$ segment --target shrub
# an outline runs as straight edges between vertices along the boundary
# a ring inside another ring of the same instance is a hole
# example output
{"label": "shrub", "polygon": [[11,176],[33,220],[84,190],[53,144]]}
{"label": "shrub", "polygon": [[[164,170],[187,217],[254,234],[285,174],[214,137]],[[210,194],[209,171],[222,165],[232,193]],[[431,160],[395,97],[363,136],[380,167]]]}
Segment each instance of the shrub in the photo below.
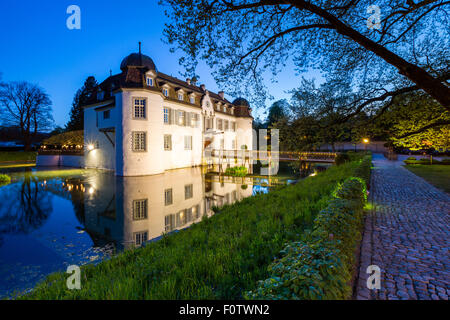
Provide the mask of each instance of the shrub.
{"label": "shrub", "polygon": [[232,176],[243,177],[247,175],[247,168],[244,166],[239,166],[235,167],[231,167],[226,169],[225,174],[228,175]]}
{"label": "shrub", "polygon": [[321,211],[316,218],[314,222],[314,226],[313,235],[323,239],[333,239],[335,242],[335,247],[340,250],[341,257],[349,269],[351,269],[354,256],[355,246],[357,242],[361,237],[361,230],[363,218],[363,206],[355,205],[354,201],[342,199],[332,199],[327,208]]}
{"label": "shrub", "polygon": [[416,158],[414,157],[409,157],[405,160],[416,160]]}
{"label": "shrub", "polygon": [[269,299],[273,300],[286,299],[309,299],[313,300],[322,299],[345,299],[349,294],[349,288],[346,284],[348,275],[336,249],[330,243],[324,242],[309,243],[301,242],[294,242],[287,245],[281,253],[284,256],[269,266],[268,270],[271,274],[271,277],[263,281],[259,281],[256,291],[246,293],[245,298],[250,299]]}
{"label": "shrub", "polygon": [[[170,234],[157,241],[149,243],[142,248],[121,253],[96,265],[82,266],[83,284],[80,290],[67,290],[67,273],[61,272],[51,275],[31,292],[20,298],[27,299],[228,299],[242,299],[245,292],[254,289],[257,281],[269,277],[268,267],[285,247],[286,243],[296,242],[306,239],[306,230],[313,227],[314,218],[326,207],[336,184],[353,175],[357,161],[340,166],[333,166],[311,179],[300,180],[296,185],[289,185],[284,188],[246,198],[241,201],[220,208],[220,213],[203,220],[182,231]],[[333,247],[323,249],[331,250],[336,258]],[[338,271],[339,277],[344,273]]]}
{"label": "shrub", "polygon": [[367,201],[366,183],[363,179],[356,177],[351,177],[347,179],[342,185],[338,185],[333,195],[337,198],[345,199],[351,201],[355,201],[357,205],[362,205]]}
{"label": "shrub", "polygon": [[447,164],[445,165],[450,164],[450,158],[445,158],[441,160],[441,164]]}
{"label": "shrub", "polygon": [[416,164],[423,165],[441,164],[442,164],[442,161],[437,160],[433,159],[430,162],[430,159],[426,158],[420,158],[422,159],[414,160],[404,160],[404,163],[408,165]]}
{"label": "shrub", "polygon": [[335,160],[335,164],[337,165],[341,165],[349,161],[350,161],[350,156],[346,153],[340,153],[336,155]]}
{"label": "shrub", "polygon": [[281,258],[273,262],[268,268],[270,277],[263,281],[259,281],[255,290],[246,293],[244,298],[251,299],[348,299],[351,295],[351,277],[355,264],[355,249],[361,238],[361,232],[363,221],[364,205],[366,201],[366,189],[364,181],[361,176],[370,177],[370,173],[362,171],[370,171],[371,157],[367,156],[359,163],[359,177],[348,178],[334,191],[335,198],[330,200],[327,207],[319,212],[313,223],[313,231],[305,235],[303,242],[293,242],[287,245],[284,250],[280,252]]}
{"label": "shrub", "polygon": [[369,188],[370,186],[371,169],[372,163],[372,159],[371,155],[367,155],[369,156],[365,156],[362,160],[361,159],[359,165],[355,168],[354,172],[354,176],[360,178],[364,181],[366,182],[366,187]]}

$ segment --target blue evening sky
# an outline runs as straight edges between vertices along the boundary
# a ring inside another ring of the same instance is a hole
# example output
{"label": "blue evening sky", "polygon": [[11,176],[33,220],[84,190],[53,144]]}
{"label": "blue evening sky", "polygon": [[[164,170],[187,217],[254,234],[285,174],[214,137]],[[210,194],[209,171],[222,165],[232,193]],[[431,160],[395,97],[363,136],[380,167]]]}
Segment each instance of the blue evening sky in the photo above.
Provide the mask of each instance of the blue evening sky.
{"label": "blue evening sky", "polygon": [[[125,1],[111,0],[57,0],[30,0],[26,1],[0,1],[0,28],[2,36],[2,44],[0,52],[0,71],[3,81],[15,81],[24,80],[38,84],[48,92],[53,102],[54,117],[56,125],[64,126],[68,119],[73,97],[77,89],[81,87],[87,76],[94,75],[99,82],[109,76],[110,68],[114,74],[120,72],[120,62],[129,53],[138,51],[138,42],[143,41],[143,53],[151,57],[160,71],[181,78],[178,58],[181,53],[170,54],[169,47],[161,41],[164,24],[167,20],[164,14],[164,8],[158,5],[157,0],[129,0]],[[292,89],[298,85],[300,78],[294,70],[292,64],[288,64],[282,73],[277,76],[277,83],[273,84],[268,80],[267,84],[270,88],[270,93],[275,99],[290,98],[286,91]],[[77,4],[81,9],[81,30],[69,30],[66,26],[66,20],[69,16],[66,12],[68,5]],[[208,89],[215,92],[219,90],[206,65],[200,64],[198,71],[200,82],[205,84]],[[319,74],[311,72],[304,76],[320,78]],[[259,110],[255,113],[263,118],[263,110]]]}

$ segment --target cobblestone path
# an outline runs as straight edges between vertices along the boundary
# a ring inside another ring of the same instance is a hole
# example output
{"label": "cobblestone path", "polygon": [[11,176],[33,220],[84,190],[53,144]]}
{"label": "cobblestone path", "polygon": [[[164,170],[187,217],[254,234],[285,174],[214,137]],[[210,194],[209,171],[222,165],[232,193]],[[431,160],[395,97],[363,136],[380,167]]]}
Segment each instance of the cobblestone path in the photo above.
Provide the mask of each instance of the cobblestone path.
{"label": "cobblestone path", "polygon": [[[356,299],[448,299],[450,295],[450,195],[437,189],[421,178],[401,167],[401,162],[388,161],[381,155],[375,154],[373,158],[374,168],[372,172],[372,179],[369,200],[372,205],[372,210],[366,217],[364,234],[361,249],[359,277],[356,289]],[[381,289],[368,290],[366,283],[367,279],[370,275],[365,272],[369,265],[378,265],[381,270]]]}

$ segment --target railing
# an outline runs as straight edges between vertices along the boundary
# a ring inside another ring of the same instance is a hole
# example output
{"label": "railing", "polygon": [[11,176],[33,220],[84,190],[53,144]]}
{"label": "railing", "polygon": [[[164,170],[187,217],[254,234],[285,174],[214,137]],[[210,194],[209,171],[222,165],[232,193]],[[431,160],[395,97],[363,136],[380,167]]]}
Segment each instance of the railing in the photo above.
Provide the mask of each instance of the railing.
{"label": "railing", "polygon": [[248,159],[264,161],[272,160],[287,161],[297,161],[322,162],[334,162],[337,153],[333,152],[300,152],[278,151],[249,150],[231,150],[211,149],[211,156],[226,159]]}
{"label": "railing", "polygon": [[84,150],[82,149],[44,149],[42,148],[38,150],[38,155],[67,155],[80,156],[84,156]]}

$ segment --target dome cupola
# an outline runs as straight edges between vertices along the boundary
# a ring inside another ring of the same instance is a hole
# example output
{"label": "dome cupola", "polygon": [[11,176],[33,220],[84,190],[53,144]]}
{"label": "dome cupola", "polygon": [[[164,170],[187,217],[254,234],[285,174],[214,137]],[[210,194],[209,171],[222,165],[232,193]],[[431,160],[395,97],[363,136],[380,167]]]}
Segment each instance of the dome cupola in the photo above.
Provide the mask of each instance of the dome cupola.
{"label": "dome cupola", "polygon": [[139,42],[139,53],[132,53],[123,59],[121,63],[120,68],[123,72],[126,68],[131,67],[145,67],[149,70],[153,70],[156,71],[156,67],[152,59],[148,56],[141,53],[141,42]]}

